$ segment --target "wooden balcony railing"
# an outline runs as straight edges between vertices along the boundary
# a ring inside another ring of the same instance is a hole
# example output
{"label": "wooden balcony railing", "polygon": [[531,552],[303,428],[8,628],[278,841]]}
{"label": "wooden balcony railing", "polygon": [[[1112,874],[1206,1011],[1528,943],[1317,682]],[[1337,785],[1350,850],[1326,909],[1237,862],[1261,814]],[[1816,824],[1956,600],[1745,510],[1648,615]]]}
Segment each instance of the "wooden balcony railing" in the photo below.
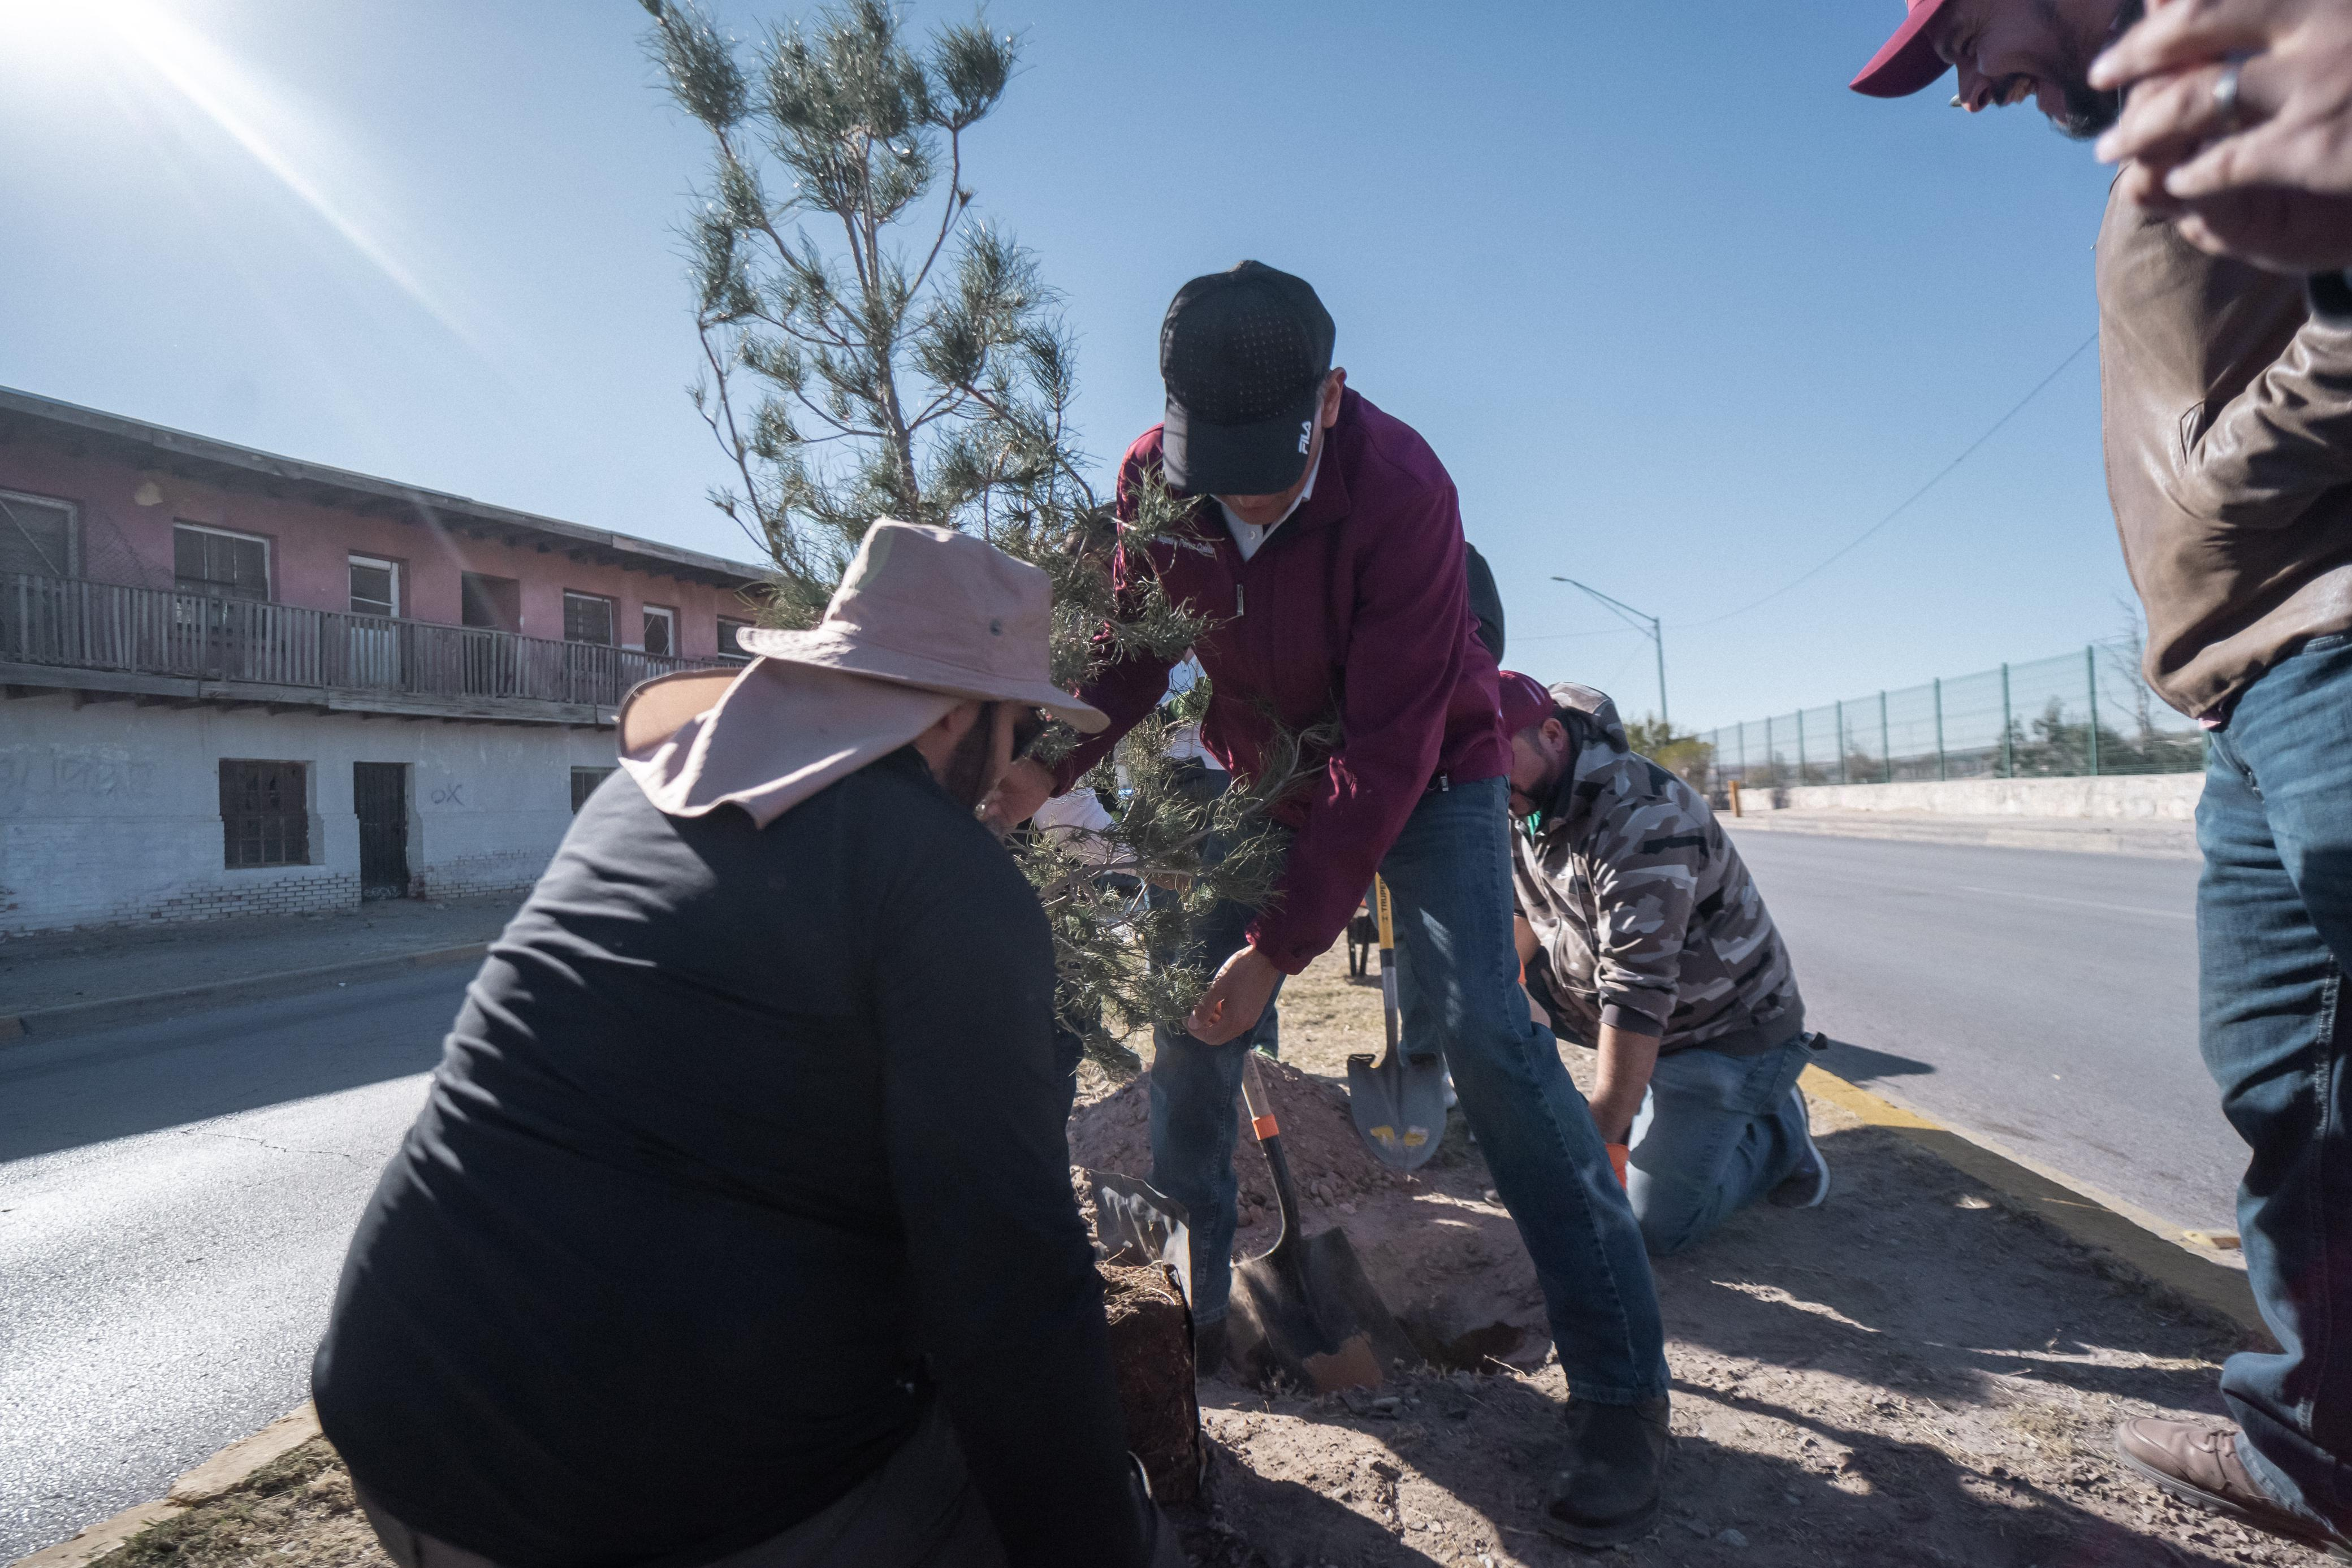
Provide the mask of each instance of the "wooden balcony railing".
{"label": "wooden balcony railing", "polygon": [[740,661],[657,656],[622,648],[546,640],[500,632],[49,577],[0,573],[0,662],[357,692],[410,698],[514,699],[612,707],[636,684],[664,673]]}

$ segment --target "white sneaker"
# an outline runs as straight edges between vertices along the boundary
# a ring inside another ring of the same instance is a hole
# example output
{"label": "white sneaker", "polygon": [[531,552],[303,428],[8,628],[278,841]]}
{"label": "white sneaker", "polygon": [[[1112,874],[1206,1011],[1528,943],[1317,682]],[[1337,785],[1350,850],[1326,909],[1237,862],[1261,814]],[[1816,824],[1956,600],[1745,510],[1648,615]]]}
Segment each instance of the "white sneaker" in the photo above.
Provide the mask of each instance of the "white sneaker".
{"label": "white sneaker", "polygon": [[1804,1155],[1798,1166],[1769,1193],[1769,1200],[1777,1207],[1798,1208],[1820,1207],[1828,1196],[1831,1184],[1830,1170],[1811,1134],[1809,1112],[1801,1090],[1792,1087],[1790,1092],[1796,1104],[1803,1131]]}

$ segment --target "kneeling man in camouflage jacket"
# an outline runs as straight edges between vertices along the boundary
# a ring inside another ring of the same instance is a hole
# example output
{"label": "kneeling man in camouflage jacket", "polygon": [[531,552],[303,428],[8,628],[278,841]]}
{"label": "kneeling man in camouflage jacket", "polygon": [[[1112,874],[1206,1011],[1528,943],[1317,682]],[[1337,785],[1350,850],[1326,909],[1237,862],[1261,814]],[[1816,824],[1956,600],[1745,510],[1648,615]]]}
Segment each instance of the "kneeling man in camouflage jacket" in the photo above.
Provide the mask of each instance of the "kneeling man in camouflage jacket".
{"label": "kneeling man in camouflage jacket", "polygon": [[1528,828],[1515,838],[1514,882],[1528,989],[1560,1037],[1598,1051],[1598,1079],[1590,1106],[1604,1140],[1621,1147],[1628,1195],[1654,1257],[1686,1249],[1760,1196],[1789,1207],[1812,1207],[1827,1197],[1829,1171],[1811,1136],[1804,1101],[1795,1083],[1808,1053],[1802,1006],[1787,951],[1746,868],[1703,799],[1673,773],[1633,751],[1610,698],[1590,688],[1505,672],[1500,678],[1505,727],[1513,738],[1510,808]]}

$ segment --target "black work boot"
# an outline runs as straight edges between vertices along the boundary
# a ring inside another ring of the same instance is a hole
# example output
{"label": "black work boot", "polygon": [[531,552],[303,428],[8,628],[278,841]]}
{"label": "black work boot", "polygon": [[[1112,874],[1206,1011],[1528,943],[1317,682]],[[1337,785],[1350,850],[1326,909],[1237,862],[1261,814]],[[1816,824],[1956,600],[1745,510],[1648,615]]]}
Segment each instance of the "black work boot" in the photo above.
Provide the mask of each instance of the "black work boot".
{"label": "black work boot", "polygon": [[1669,1400],[1664,1396],[1632,1406],[1608,1405],[1572,1399],[1564,1417],[1569,1437],[1566,1467],[1554,1479],[1546,1507],[1546,1529],[1558,1537],[1578,1546],[1599,1548],[1640,1539],[1654,1527],[1660,1509],[1662,1479],[1669,1448]]}

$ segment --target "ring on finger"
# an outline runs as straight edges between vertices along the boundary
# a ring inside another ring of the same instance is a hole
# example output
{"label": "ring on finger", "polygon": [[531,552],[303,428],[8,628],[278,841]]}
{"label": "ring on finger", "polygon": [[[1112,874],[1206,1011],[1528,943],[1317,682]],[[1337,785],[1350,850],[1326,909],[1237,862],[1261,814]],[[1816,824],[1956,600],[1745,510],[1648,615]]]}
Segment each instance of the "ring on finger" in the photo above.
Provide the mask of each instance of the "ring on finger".
{"label": "ring on finger", "polygon": [[2225,129],[2232,132],[2240,128],[2242,76],[2244,61],[2233,58],[2224,65],[2211,89],[2212,103]]}

